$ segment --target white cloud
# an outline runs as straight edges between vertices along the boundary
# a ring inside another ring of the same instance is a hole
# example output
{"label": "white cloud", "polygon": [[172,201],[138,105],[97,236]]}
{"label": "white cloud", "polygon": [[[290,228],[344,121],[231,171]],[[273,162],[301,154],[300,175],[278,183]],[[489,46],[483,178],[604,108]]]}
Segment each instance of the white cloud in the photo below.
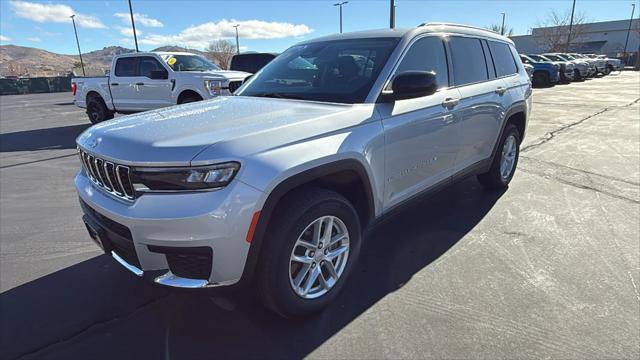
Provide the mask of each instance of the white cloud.
{"label": "white cloud", "polygon": [[196,48],[204,48],[212,41],[218,39],[231,38],[235,38],[235,30],[234,25],[239,24],[239,36],[243,39],[269,39],[301,36],[314,31],[306,25],[302,24],[295,24],[279,22],[267,22],[259,20],[236,21],[223,19],[217,22],[210,22],[194,26],[188,27],[178,34],[174,35],[163,35],[151,34],[138,41],[142,44],[159,46],[177,44],[184,46]]}
{"label": "white cloud", "polygon": [[[141,25],[147,27],[163,27],[164,25],[163,23],[156,19],[148,17],[147,15],[136,13],[134,13],[134,18],[136,25]],[[130,14],[128,13],[116,13],[113,15],[121,19],[123,23],[130,25],[131,21]]]}
{"label": "white cloud", "polygon": [[28,37],[30,38],[26,38],[26,40],[33,42],[41,42],[41,39],[38,37]]}
{"label": "white cloud", "polygon": [[11,38],[1,35],[0,36],[0,41],[3,42],[7,42],[12,40]]}
{"label": "white cloud", "polygon": [[[131,27],[127,27],[118,26],[114,27],[119,31],[120,34],[124,36],[133,37],[133,31]],[[142,35],[142,32],[138,29],[136,27],[136,34],[138,37]]]}
{"label": "white cloud", "polygon": [[65,23],[70,21],[69,17],[74,14],[76,15],[75,20],[78,26],[86,28],[96,28],[98,29],[107,28],[97,17],[79,13],[69,6],[60,4],[45,4],[22,1],[10,1],[16,16],[41,23],[48,22]]}

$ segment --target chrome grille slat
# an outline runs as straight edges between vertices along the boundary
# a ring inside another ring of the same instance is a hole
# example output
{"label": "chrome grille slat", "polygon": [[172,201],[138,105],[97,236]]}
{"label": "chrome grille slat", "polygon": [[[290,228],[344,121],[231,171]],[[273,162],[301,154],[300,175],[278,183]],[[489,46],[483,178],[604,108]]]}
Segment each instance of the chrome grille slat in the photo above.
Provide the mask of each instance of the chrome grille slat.
{"label": "chrome grille slat", "polygon": [[135,199],[135,194],[133,186],[130,180],[130,170],[128,166],[120,165],[100,158],[79,149],[80,159],[84,170],[88,177],[93,183],[107,192],[119,198],[131,201]]}

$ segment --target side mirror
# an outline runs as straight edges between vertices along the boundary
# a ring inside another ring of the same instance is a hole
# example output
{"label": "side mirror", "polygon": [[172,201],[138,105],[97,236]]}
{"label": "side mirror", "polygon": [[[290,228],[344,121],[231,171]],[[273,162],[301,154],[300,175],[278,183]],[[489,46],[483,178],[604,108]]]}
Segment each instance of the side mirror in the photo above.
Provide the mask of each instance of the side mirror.
{"label": "side mirror", "polygon": [[392,80],[391,87],[392,92],[384,95],[391,100],[400,100],[421,97],[430,95],[436,92],[438,88],[438,86],[435,72],[419,71],[407,71],[399,74]]}
{"label": "side mirror", "polygon": [[159,80],[168,79],[168,72],[165,70],[152,70],[150,74],[150,79]]}

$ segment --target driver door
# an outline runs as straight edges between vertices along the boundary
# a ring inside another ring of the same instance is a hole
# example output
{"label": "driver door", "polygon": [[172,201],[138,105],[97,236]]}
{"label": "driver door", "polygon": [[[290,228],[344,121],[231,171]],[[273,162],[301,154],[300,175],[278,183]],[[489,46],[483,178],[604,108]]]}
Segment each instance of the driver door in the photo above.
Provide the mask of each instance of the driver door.
{"label": "driver door", "polygon": [[453,165],[458,151],[455,139],[458,134],[456,103],[460,97],[458,90],[449,88],[448,62],[443,38],[436,36],[427,36],[415,40],[403,57],[393,76],[406,71],[435,71],[439,89],[433,95],[378,104],[378,110],[381,115],[385,136],[385,208],[390,208],[433,186],[450,180]]}
{"label": "driver door", "polygon": [[172,92],[172,83],[170,79],[151,79],[151,71],[164,71],[169,74],[168,70],[153,56],[141,56],[138,60],[138,75],[137,79],[138,89],[138,94],[141,106],[143,110],[148,110],[173,105]]}

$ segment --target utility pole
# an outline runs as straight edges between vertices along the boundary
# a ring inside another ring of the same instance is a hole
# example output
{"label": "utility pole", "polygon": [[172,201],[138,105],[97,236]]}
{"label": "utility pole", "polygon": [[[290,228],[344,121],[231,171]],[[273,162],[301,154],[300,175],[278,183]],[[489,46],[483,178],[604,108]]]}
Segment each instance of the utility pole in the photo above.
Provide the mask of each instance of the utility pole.
{"label": "utility pole", "polygon": [[343,31],[342,18],[342,9],[343,5],[347,4],[348,2],[349,1],[344,1],[342,2],[333,4],[333,6],[339,6],[340,14],[340,33],[344,32]]}
{"label": "utility pole", "polygon": [[241,24],[237,24],[233,26],[235,28],[236,36],[236,44],[237,54],[240,54],[239,45],[239,37],[238,28],[240,25]]}
{"label": "utility pole", "polygon": [[390,29],[394,29],[395,27],[395,0],[390,0]]}
{"label": "utility pole", "polygon": [[505,31],[505,14],[506,16],[505,12],[500,13],[502,14],[502,18],[501,35],[505,36],[504,35]]}
{"label": "utility pole", "polygon": [[626,37],[623,53],[623,55],[625,58],[625,66],[628,65],[628,57],[626,53],[627,49],[628,41],[632,25],[633,18],[635,7],[635,3],[632,3],[632,11],[629,23],[628,31]]}
{"label": "utility pole", "polygon": [[133,31],[134,40],[136,49],[136,52],[139,52],[138,44],[137,40],[137,36],[135,26],[134,17],[132,9],[131,0],[128,0],[129,7],[131,20]]}
{"label": "utility pole", "polygon": [[83,76],[86,76],[80,47],[79,42],[77,31],[74,18],[75,16],[75,14],[74,14],[69,17],[73,20],[72,21],[77,44],[80,61],[83,74]]}
{"label": "utility pole", "polygon": [[566,51],[569,52],[570,50],[571,36],[573,24],[574,14],[576,2],[576,0],[573,0],[573,2],[571,14],[570,19],[569,30],[567,40],[567,47]]}

